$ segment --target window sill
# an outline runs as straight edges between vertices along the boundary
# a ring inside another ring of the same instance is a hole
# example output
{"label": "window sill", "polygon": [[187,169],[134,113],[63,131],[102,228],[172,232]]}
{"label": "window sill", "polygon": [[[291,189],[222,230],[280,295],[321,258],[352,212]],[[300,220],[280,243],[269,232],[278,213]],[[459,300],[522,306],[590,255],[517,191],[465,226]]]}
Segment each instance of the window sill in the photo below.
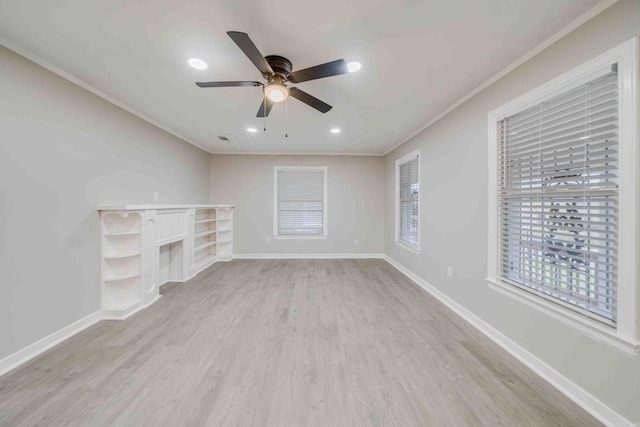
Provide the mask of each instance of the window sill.
{"label": "window sill", "polygon": [[420,248],[418,247],[413,247],[398,240],[395,240],[395,244],[400,247],[411,252],[415,254],[420,254]]}
{"label": "window sill", "polygon": [[532,293],[496,279],[490,278],[486,278],[490,288],[502,293],[540,311],[573,327],[590,337],[598,341],[623,352],[631,356],[637,356],[640,351],[640,342],[638,342],[619,336],[615,328],[581,314],[563,306],[547,300]]}
{"label": "window sill", "polygon": [[319,240],[323,240],[328,238],[329,237],[325,235],[323,236],[317,236],[295,235],[273,235],[273,238],[276,239],[286,240],[289,239],[304,239]]}

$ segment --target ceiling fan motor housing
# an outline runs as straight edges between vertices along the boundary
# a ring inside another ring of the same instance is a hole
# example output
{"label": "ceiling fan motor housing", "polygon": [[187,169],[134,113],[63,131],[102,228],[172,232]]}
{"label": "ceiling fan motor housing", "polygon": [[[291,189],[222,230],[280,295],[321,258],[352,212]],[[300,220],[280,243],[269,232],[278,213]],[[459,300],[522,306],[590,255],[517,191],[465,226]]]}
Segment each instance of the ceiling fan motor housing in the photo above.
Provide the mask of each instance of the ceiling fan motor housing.
{"label": "ceiling fan motor housing", "polygon": [[[275,74],[280,77],[282,81],[288,81],[290,75],[292,71],[292,65],[291,61],[284,57],[276,55],[270,55],[265,57],[266,60],[273,70]],[[264,76],[265,78],[269,79],[270,76]]]}

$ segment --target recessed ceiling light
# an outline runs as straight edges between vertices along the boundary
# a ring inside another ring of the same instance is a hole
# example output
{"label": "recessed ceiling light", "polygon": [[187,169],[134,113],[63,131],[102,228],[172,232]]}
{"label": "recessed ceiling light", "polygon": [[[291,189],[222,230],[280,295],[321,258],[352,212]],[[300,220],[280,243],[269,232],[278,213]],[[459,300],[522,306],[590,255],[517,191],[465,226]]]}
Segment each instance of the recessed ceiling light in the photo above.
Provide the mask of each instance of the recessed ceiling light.
{"label": "recessed ceiling light", "polygon": [[341,133],[341,129],[339,128],[333,128],[329,131],[333,134],[337,134]]}
{"label": "recessed ceiling light", "polygon": [[190,58],[188,61],[189,65],[194,68],[198,70],[204,70],[208,68],[207,63],[201,59],[197,58]]}
{"label": "recessed ceiling light", "polygon": [[351,73],[359,71],[361,68],[361,64],[358,62],[354,61],[347,63],[348,71]]}
{"label": "recessed ceiling light", "polygon": [[257,129],[252,127],[250,127],[246,129],[247,132],[252,133],[257,133]]}

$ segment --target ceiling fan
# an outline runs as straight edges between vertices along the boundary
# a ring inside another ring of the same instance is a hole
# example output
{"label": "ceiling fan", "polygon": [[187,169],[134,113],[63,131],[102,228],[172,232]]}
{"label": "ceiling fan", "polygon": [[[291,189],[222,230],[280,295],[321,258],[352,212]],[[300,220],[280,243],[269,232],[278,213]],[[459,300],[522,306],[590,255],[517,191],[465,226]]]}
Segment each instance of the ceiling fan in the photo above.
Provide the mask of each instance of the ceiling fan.
{"label": "ceiling fan", "polygon": [[284,101],[290,96],[323,113],[327,112],[332,109],[332,106],[295,87],[287,87],[286,83],[298,83],[348,73],[347,63],[342,59],[296,71],[292,71],[292,64],[290,60],[282,56],[272,55],[264,57],[246,33],[234,31],[226,32],[230,37],[251,61],[261,73],[266,83],[255,81],[196,82],[196,85],[202,88],[219,87],[263,87],[265,97],[257,113],[257,117],[264,117],[268,116],[274,104]]}

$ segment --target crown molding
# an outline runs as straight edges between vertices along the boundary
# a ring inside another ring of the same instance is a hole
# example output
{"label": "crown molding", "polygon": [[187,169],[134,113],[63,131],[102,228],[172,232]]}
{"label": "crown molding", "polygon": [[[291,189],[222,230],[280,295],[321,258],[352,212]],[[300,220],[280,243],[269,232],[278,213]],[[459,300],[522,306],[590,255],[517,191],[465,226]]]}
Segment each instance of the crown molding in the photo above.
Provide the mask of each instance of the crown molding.
{"label": "crown molding", "polygon": [[547,39],[539,44],[502,70],[490,78],[446,109],[424,125],[413,132],[381,155],[385,156],[412,139],[473,97],[508,74],[512,71],[550,46],[580,26],[596,16],[617,2],[619,0],[602,0],[580,16]]}
{"label": "crown molding", "polygon": [[63,70],[47,61],[39,56],[34,54],[27,49],[0,36],[0,44],[8,49],[55,74],[88,91],[95,95],[146,122],[178,138],[183,141],[191,144],[211,154],[211,150],[192,140],[172,129],[163,125],[108,94],[98,89],[79,78]]}

